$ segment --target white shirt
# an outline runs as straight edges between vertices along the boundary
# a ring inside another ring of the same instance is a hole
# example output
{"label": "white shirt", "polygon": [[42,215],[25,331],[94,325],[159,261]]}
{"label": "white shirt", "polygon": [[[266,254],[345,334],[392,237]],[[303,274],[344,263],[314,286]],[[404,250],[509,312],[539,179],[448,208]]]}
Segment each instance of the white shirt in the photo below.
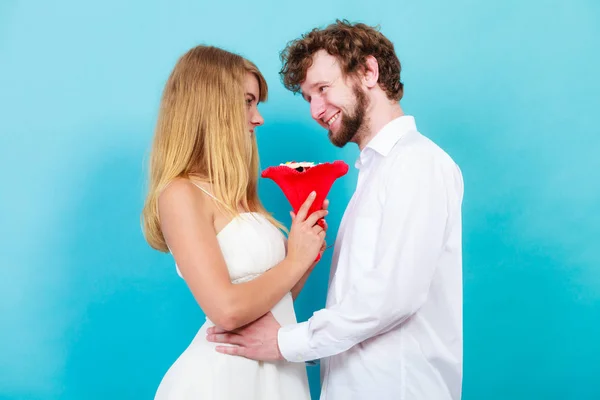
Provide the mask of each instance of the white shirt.
{"label": "white shirt", "polygon": [[342,219],[334,250],[326,308],[316,312],[307,322],[281,327],[278,336],[280,350],[285,359],[294,362],[321,359],[322,400],[378,399],[411,400],[456,400],[461,398],[462,376],[462,281],[461,210],[463,183],[460,169],[445,152],[417,131],[413,117],[403,116],[388,123],[368,144],[361,153],[356,165],[359,170],[357,187]]}

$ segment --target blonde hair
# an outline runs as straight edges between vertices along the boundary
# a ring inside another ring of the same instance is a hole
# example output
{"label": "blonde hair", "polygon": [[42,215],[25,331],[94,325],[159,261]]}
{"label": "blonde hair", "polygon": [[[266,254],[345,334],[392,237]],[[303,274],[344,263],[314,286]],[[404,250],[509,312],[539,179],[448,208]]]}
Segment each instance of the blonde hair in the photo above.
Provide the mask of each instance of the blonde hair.
{"label": "blonde hair", "polygon": [[142,214],[142,221],[145,238],[152,248],[168,253],[168,248],[161,230],[158,209],[158,199],[161,193],[174,179],[196,177],[211,184],[213,193],[219,201],[216,205],[234,217],[239,215],[239,209],[263,214],[279,228],[284,228],[266,212],[258,197],[257,189],[259,162],[256,140],[248,131],[243,83],[248,72],[257,77],[260,91],[260,102],[267,99],[268,89],[265,79],[254,64],[240,56],[215,47],[198,46],[190,50],[179,59],[164,88],[150,156],[148,192]]}

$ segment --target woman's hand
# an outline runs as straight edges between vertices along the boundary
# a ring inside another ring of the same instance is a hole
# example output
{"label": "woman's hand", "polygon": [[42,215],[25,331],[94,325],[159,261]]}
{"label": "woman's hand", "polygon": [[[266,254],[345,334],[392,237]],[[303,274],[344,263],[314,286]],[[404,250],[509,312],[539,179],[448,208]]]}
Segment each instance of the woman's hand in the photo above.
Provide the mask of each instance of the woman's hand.
{"label": "woman's hand", "polygon": [[[327,247],[327,243],[325,239],[324,239],[317,259],[315,260],[310,269],[311,271],[321,259],[324,252],[326,251]],[[329,202],[327,198],[323,203],[323,210],[328,210]],[[322,226],[325,232],[327,233],[328,227],[328,225],[324,218],[323,221]]]}
{"label": "woman's hand", "polygon": [[297,215],[291,212],[292,224],[288,240],[288,249],[287,258],[291,261],[300,265],[306,269],[310,268],[319,254],[324,245],[324,239],[327,231],[317,224],[318,220],[325,217],[328,213],[324,203],[324,209],[315,212],[308,216],[307,213],[316,197],[316,193],[312,192],[304,203],[300,208]]}

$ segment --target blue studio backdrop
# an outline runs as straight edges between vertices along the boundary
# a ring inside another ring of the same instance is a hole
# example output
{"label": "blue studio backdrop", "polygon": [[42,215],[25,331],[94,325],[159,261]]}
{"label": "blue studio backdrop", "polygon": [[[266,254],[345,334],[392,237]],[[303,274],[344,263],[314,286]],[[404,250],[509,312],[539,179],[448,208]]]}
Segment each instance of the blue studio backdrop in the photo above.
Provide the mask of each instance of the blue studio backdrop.
{"label": "blue studio backdrop", "polygon": [[[257,131],[263,167],[288,160],[344,160],[352,166],[358,153],[354,145],[340,150],[329,144],[325,132],[311,120],[307,103],[285,90],[279,80],[279,51],[292,39],[314,27],[323,26],[339,18],[376,25],[394,42],[403,66],[404,110],[416,118],[418,128],[445,149],[461,167],[465,182],[464,223],[464,400],[600,399],[600,172],[600,131],[597,117],[600,106],[600,4],[597,0],[403,1],[307,0],[303,2],[158,0],[150,1],[1,0],[0,13],[0,399],[150,399],[167,369],[191,340],[205,318],[176,271],[171,257],[151,250],[142,237],[139,218],[144,197],[147,158],[162,88],[178,57],[197,44],[213,44],[243,55],[259,65],[270,85],[270,101],[260,107],[267,123]],[[310,279],[296,305],[300,321],[324,305],[331,249]],[[353,167],[331,190],[330,241],[334,238],[341,216],[354,188],[357,172]],[[288,224],[288,203],[272,181],[262,181],[259,190],[266,207]],[[318,367],[308,367],[312,394],[319,398]]]}

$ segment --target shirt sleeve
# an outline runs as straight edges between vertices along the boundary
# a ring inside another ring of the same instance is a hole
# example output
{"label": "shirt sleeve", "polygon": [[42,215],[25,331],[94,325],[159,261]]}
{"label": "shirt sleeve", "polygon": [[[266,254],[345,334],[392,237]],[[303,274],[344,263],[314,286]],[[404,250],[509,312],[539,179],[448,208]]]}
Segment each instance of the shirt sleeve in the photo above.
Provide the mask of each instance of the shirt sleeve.
{"label": "shirt sleeve", "polygon": [[[355,279],[351,287],[335,305],[317,312],[306,322],[282,327],[277,335],[281,353],[286,360],[296,362],[318,359],[341,353],[369,338],[388,331],[399,325],[419,309],[427,299],[430,285],[444,245],[444,239],[448,217],[449,191],[456,193],[459,189],[454,170],[450,171],[429,157],[415,157],[411,160],[405,159],[394,167],[394,174],[386,185],[384,202],[382,207],[383,217],[379,229],[373,268],[362,268],[363,272],[359,279]],[[362,269],[350,261],[348,268]]]}

